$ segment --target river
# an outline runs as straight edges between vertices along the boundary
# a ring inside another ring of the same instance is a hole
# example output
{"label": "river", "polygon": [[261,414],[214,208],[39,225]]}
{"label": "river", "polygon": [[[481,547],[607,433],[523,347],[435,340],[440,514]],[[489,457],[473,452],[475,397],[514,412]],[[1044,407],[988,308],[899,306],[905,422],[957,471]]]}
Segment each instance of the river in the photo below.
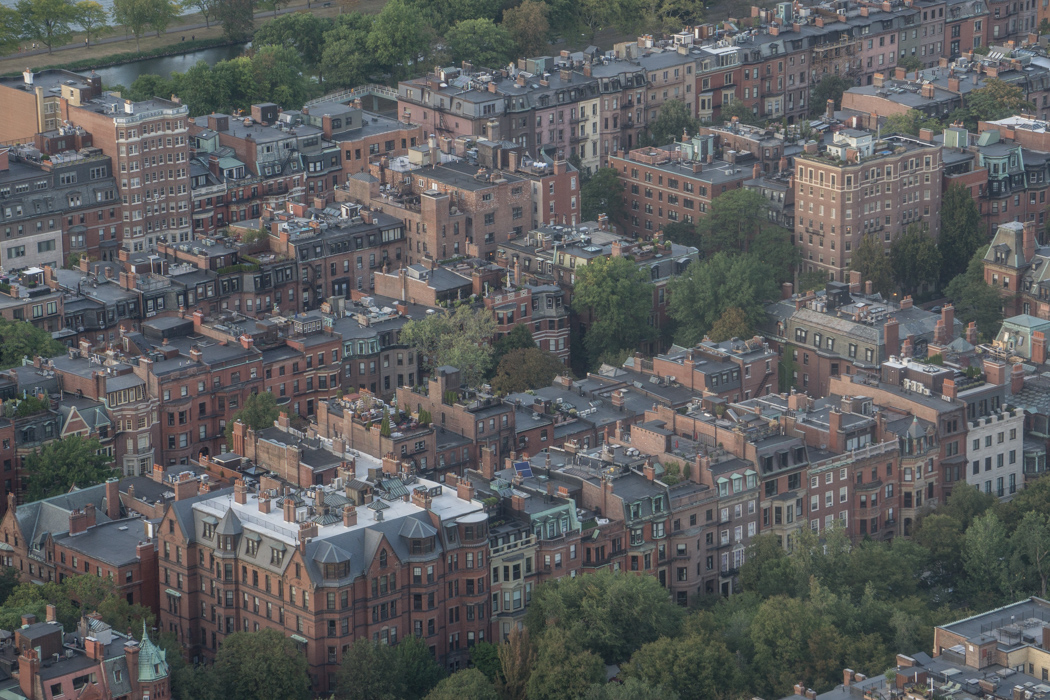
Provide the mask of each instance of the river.
{"label": "river", "polygon": [[150,58],[94,70],[102,77],[103,85],[107,88],[117,84],[129,87],[141,74],[155,74],[166,78],[173,72],[184,72],[202,60],[213,66],[217,62],[239,56],[245,47],[242,43],[205,49],[179,55]]}

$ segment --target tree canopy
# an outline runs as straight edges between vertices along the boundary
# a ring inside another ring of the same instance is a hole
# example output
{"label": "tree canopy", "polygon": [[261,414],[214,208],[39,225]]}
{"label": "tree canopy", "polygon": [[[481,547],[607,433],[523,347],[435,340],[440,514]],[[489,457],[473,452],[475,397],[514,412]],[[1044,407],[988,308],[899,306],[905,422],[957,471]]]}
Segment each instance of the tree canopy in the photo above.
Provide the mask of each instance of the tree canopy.
{"label": "tree canopy", "polygon": [[[413,636],[408,636],[400,641],[396,646],[382,645],[365,638],[358,639],[344,656],[336,676],[336,697],[340,700],[421,700],[438,687],[445,675],[444,671],[434,660],[425,641]],[[448,697],[445,686],[437,698]]]}
{"label": "tree canopy", "polygon": [[764,302],[777,298],[777,290],[774,276],[770,274],[769,267],[755,254],[731,255],[725,252],[719,252],[710,258],[691,264],[686,271],[671,283],[668,313],[677,323],[676,342],[689,346],[700,342],[713,328],[718,336],[751,328],[761,320]]}
{"label": "tree canopy", "polygon": [[982,261],[989,246],[983,246],[976,251],[970,261],[966,271],[952,279],[945,290],[945,295],[952,301],[957,319],[965,324],[975,321],[979,336],[987,343],[997,334],[1003,318],[1002,307],[1002,298],[998,290],[985,282]]}
{"label": "tree canopy", "polygon": [[34,501],[67,492],[74,486],[82,488],[100,483],[116,474],[109,455],[103,453],[98,438],[87,438],[77,435],[70,435],[48,443],[38,450],[23,457],[23,471],[28,481],[27,500]]}
{"label": "tree canopy", "polygon": [[852,253],[849,270],[859,271],[864,281],[871,281],[873,290],[887,297],[891,294],[895,287],[893,280],[893,272],[889,257],[887,257],[883,243],[878,235],[872,234],[862,236],[861,240]]}
{"label": "tree canopy", "polygon": [[981,230],[981,217],[976,204],[968,189],[956,183],[951,185],[943,194],[940,214],[941,224],[937,245],[941,254],[940,280],[946,284],[965,271],[974,254],[981,246],[985,238]]}
{"label": "tree canopy", "polygon": [[449,311],[431,314],[421,320],[407,322],[401,332],[401,342],[416,347],[420,354],[420,365],[428,372],[439,366],[454,366],[460,370],[462,379],[468,386],[476,386],[482,383],[488,372],[493,352],[490,342],[496,331],[496,322],[490,309],[475,309],[466,304]]}
{"label": "tree canopy", "polygon": [[242,407],[232,417],[227,425],[225,434],[228,445],[232,442],[233,426],[237,421],[241,421],[249,428],[256,431],[272,426],[281,413],[276,398],[272,392],[265,391],[249,395]]}
{"label": "tree canopy", "polygon": [[586,312],[589,322],[583,344],[592,363],[606,353],[632,349],[655,336],[654,330],[647,321],[652,308],[653,288],[648,272],[626,257],[600,257],[581,267],[577,267],[573,304],[575,312],[582,315]]}
{"label": "tree canopy", "polygon": [[903,293],[916,295],[925,284],[935,288],[941,267],[941,253],[925,225],[920,223],[913,223],[893,241],[890,250],[890,264],[894,280]]}
{"label": "tree canopy", "polygon": [[565,366],[554,354],[536,347],[509,351],[501,361],[492,382],[493,389],[503,394],[513,393],[550,386],[555,377],[568,371]]}
{"label": "tree canopy", "polygon": [[606,167],[597,169],[581,186],[581,211],[584,221],[596,221],[602,213],[607,215],[611,221],[616,222],[622,221],[624,212],[623,195],[624,186],[615,168]]}

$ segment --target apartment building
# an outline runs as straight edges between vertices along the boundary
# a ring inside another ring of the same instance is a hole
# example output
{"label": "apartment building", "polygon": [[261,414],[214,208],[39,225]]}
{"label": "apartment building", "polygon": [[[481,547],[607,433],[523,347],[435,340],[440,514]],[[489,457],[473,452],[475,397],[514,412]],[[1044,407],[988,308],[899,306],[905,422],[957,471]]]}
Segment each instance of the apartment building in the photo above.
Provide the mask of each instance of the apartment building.
{"label": "apartment building", "polygon": [[642,374],[670,379],[687,389],[709,396],[717,396],[728,401],[737,402],[776,392],[778,385],[778,368],[777,351],[758,336],[747,340],[734,339],[722,342],[704,341],[689,349],[675,348],[670,352],[645,359],[637,354],[627,363]]}
{"label": "apartment building", "polygon": [[292,637],[307,659],[314,689],[331,690],[338,665],[355,640],[363,637],[388,644],[413,633],[430,645],[439,663],[453,669],[466,665],[470,648],[487,639],[489,600],[487,516],[468,483],[449,485],[420,480],[406,485],[397,472],[388,473],[378,461],[359,454],[347,468],[341,469],[340,484],[288,490],[271,478],[253,492],[240,480],[231,492],[220,491],[176,502],[165,514],[159,537],[166,546],[160,565],[164,579],[171,582],[161,614],[161,624],[176,633],[191,659],[211,659],[226,635],[242,630],[276,629]]}
{"label": "apartment building", "polygon": [[7,272],[48,265],[55,268],[66,265],[68,256],[75,253],[88,254],[101,258],[110,257],[116,243],[115,237],[120,208],[116,184],[109,157],[93,146],[71,152],[41,151],[32,145],[21,145],[0,154],[0,225],[5,235],[2,262]]}
{"label": "apartment building", "polygon": [[829,382],[836,377],[853,375],[874,368],[894,357],[926,357],[931,343],[947,344],[963,333],[962,324],[956,321],[951,306],[946,306],[939,315],[914,306],[909,296],[898,304],[883,299],[866,284],[863,293],[859,272],[850,272],[851,283],[831,282],[824,293],[795,295],[767,307],[769,315],[764,331],[767,339],[791,362],[790,375],[784,374],[785,386],[792,386],[815,397],[822,397],[832,393]]}
{"label": "apartment building", "polygon": [[529,329],[538,347],[558,357],[564,364],[568,364],[570,349],[570,327],[568,306],[563,303],[564,291],[557,285],[525,285],[518,287],[510,287],[485,296],[483,302],[486,308],[492,309],[497,323],[497,338],[511,332],[516,325],[523,325]]}
{"label": "apartment building", "polygon": [[678,222],[693,223],[707,212],[715,198],[729,191],[742,188],[745,181],[751,179],[760,168],[746,153],[731,152],[727,154],[732,160],[713,160],[713,137],[695,137],[688,142],[657,148],[643,148],[608,158],[609,165],[618,171],[624,184],[626,205],[625,228],[627,233],[638,239],[650,239],[666,225]]}
{"label": "apartment building", "polygon": [[816,142],[809,142],[796,159],[795,240],[802,253],[804,271],[825,271],[831,281],[844,281],[854,247],[859,246],[862,236],[870,236],[888,249],[892,241],[914,223],[922,223],[935,240],[939,232],[939,209],[942,181],[941,145],[893,136],[877,142],[875,133],[854,129],[846,129],[835,133],[833,142],[821,150]]}

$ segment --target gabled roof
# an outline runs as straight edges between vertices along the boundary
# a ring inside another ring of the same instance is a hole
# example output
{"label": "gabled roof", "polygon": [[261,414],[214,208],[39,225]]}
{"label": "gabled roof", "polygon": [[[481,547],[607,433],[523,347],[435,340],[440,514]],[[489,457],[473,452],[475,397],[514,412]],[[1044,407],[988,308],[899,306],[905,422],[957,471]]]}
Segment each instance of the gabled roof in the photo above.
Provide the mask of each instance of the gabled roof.
{"label": "gabled roof", "polygon": [[166,651],[159,648],[149,638],[144,619],[143,624],[143,633],[140,645],[138,676],[139,683],[153,682],[168,676],[169,669],[166,659]]}

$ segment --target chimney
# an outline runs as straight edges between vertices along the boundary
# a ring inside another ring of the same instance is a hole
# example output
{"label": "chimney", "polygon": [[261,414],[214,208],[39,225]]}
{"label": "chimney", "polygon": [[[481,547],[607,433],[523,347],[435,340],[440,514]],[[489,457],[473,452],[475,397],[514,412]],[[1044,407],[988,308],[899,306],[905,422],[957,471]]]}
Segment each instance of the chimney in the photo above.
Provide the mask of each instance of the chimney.
{"label": "chimney", "polygon": [[1035,231],[1035,221],[1024,222],[1023,229],[1023,242],[1024,262],[1028,263],[1033,260],[1036,248]]}
{"label": "chimney", "polygon": [[953,76],[949,76],[947,83],[948,87],[948,91],[954,93],[958,94],[960,91],[960,82],[959,78]]}
{"label": "chimney", "polygon": [[781,299],[785,300],[790,299],[793,294],[793,283],[789,282],[784,282],[781,286]]}
{"label": "chimney", "polygon": [[271,499],[267,497],[260,497],[258,501],[259,510],[261,513],[268,514],[271,512],[272,508]]}
{"label": "chimney", "polygon": [[461,479],[457,485],[457,497],[468,502],[474,498],[474,487],[472,483],[465,479]]}
{"label": "chimney", "polygon": [[[1031,359],[1034,364],[1042,364],[1046,362],[1047,358],[1046,346],[1047,347],[1045,332],[1039,331],[1032,334],[1031,343]],[[976,328],[973,329],[974,341],[969,341],[975,345],[976,337]],[[969,339],[969,328],[968,330],[968,341]],[[972,322],[970,325],[975,326]]]}
{"label": "chimney", "polygon": [[356,507],[348,504],[349,505],[344,506],[342,514],[343,518],[343,525],[346,527],[354,527],[357,523],[357,514]]}
{"label": "chimney", "polygon": [[1005,384],[1007,380],[1006,373],[1006,364],[997,360],[987,358],[983,360],[983,369],[986,380],[990,384],[1000,386]]}
{"label": "chimney", "polygon": [[862,282],[861,271],[850,271],[850,294],[859,294],[861,290],[861,280]]}
{"label": "chimney", "polygon": [[247,501],[247,487],[243,479],[244,478],[238,478],[234,485],[234,501],[239,504],[245,505]]}
{"label": "chimney", "polygon": [[905,296],[902,300],[900,304],[900,309],[905,310],[913,308],[913,298],[909,295],[910,296]]}
{"label": "chimney", "polygon": [[950,400],[954,400],[957,396],[957,392],[954,379],[952,378],[945,378],[943,381],[941,393]]}
{"label": "chimney", "polygon": [[894,70],[894,79],[899,80],[905,80],[907,76],[907,72],[905,68],[901,66],[897,66]]}
{"label": "chimney", "polygon": [[919,133],[919,140],[926,142],[933,142],[934,138],[934,134],[933,130],[926,128],[920,128]]}
{"label": "chimney", "polygon": [[923,98],[932,99],[935,97],[935,87],[933,83],[924,83],[921,87],[921,95]]}
{"label": "chimney", "polygon": [[1025,377],[1023,366],[1019,363],[1013,365],[1011,371],[1010,379],[1011,395],[1018,395],[1023,389]]}
{"label": "chimney", "polygon": [[198,493],[199,482],[188,473],[184,473],[177,476],[173,486],[176,501],[184,500],[196,496]]}
{"label": "chimney", "polygon": [[941,317],[944,324],[945,339],[945,343],[949,343],[954,335],[954,306],[949,302],[942,307]]}
{"label": "chimney", "polygon": [[870,279],[864,282],[864,290],[865,295],[870,296],[873,294],[873,283]]}
{"label": "chimney", "polygon": [[135,680],[138,681],[137,673],[139,666],[138,662],[140,647],[139,643],[133,639],[129,639],[124,645],[125,658],[130,673],[135,674]]}
{"label": "chimney", "polygon": [[880,88],[884,87],[885,81],[885,75],[880,72],[873,74],[873,83],[872,83],[875,88]]}
{"label": "chimney", "polygon": [[105,646],[96,637],[87,637],[84,643],[85,653],[87,658],[98,661],[104,660],[104,656]]}
{"label": "chimney", "polygon": [[848,668],[843,670],[843,684],[845,687],[849,687],[852,681],[853,674],[853,670]]}
{"label": "chimney", "polygon": [[120,507],[119,480],[115,477],[107,480],[105,486],[107,516],[112,520],[116,520],[120,519]]}
{"label": "chimney", "polygon": [[57,609],[55,605],[51,604],[46,604],[46,622],[57,622]]}
{"label": "chimney", "polygon": [[899,329],[897,320],[891,317],[886,322],[884,326],[884,340],[885,354],[887,358],[891,356],[899,356],[900,352],[899,335]]}
{"label": "chimney", "polygon": [[829,98],[826,102],[826,107],[825,114],[826,118],[830,120],[834,118],[834,100]]}
{"label": "chimney", "polygon": [[295,504],[290,496],[286,496],[283,502],[283,516],[285,522],[293,523],[296,521],[295,512]]}
{"label": "chimney", "polygon": [[838,435],[841,430],[842,418],[842,412],[836,408],[832,408],[829,413],[829,446],[836,446],[838,443]]}
{"label": "chimney", "polygon": [[32,648],[24,649],[18,659],[18,664],[19,688],[28,700],[40,700],[35,692],[36,682],[40,669],[40,662],[38,652]]}
{"label": "chimney", "polygon": [[93,504],[87,504],[84,508],[71,511],[69,515],[68,532],[71,537],[85,532],[91,527],[95,526],[95,510]]}
{"label": "chimney", "polygon": [[805,692],[805,697],[809,700],[816,700],[817,694],[815,690],[811,689],[807,689]]}

